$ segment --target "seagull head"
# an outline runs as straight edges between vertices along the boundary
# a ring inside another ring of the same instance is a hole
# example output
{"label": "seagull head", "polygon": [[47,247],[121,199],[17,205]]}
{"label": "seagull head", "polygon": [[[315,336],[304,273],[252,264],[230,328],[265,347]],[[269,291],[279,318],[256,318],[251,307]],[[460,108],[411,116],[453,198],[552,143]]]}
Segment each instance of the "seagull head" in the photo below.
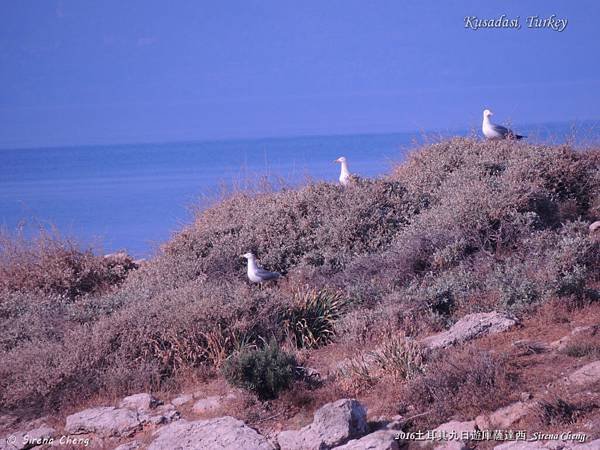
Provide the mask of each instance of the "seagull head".
{"label": "seagull head", "polygon": [[255,255],[253,253],[249,252],[239,256],[242,258],[246,258],[244,259],[250,260],[255,258]]}
{"label": "seagull head", "polygon": [[492,111],[488,109],[485,109],[483,112],[483,117],[485,118],[489,117],[493,115]]}
{"label": "seagull head", "polygon": [[346,158],[343,156],[341,157],[340,157],[333,162],[337,163],[342,163],[346,162]]}

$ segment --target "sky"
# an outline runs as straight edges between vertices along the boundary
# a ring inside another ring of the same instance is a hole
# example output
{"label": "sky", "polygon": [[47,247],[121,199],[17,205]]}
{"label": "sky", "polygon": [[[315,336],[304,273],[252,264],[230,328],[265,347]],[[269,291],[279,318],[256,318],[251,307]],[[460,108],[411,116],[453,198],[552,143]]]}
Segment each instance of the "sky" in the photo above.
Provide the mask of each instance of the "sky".
{"label": "sky", "polygon": [[[493,109],[499,122],[516,124],[600,119],[600,3],[596,0],[563,1],[545,0],[432,1],[280,0],[197,1],[113,0],[3,0],[0,4],[0,148],[39,147],[47,146],[230,139],[279,136],[346,134],[463,129],[479,125],[483,108]],[[503,14],[520,20],[522,29],[465,29],[465,16],[496,18]],[[569,20],[564,32],[526,28],[527,16],[547,17],[553,14]]]}

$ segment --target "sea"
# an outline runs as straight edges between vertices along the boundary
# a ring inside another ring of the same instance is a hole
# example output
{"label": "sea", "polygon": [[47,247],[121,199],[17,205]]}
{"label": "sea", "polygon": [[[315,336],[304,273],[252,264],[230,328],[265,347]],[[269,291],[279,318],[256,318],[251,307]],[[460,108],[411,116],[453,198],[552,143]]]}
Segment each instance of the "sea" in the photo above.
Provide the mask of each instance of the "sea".
{"label": "sea", "polygon": [[[423,144],[436,142],[453,135],[478,136],[475,130],[453,131],[295,137],[236,140],[31,148],[0,149],[0,226],[4,232],[32,237],[41,229],[50,230],[75,241],[84,248],[90,248],[99,253],[126,251],[137,258],[150,257],[174,233],[191,223],[194,212],[203,209],[234,190],[244,189],[273,189],[297,186],[312,180],[336,182],[340,167],[332,161],[345,155],[352,172],[367,177],[385,176],[394,165],[403,161],[408,153]],[[580,147],[600,144],[600,121],[588,121],[579,124],[559,123],[514,127],[535,143],[567,143]]]}

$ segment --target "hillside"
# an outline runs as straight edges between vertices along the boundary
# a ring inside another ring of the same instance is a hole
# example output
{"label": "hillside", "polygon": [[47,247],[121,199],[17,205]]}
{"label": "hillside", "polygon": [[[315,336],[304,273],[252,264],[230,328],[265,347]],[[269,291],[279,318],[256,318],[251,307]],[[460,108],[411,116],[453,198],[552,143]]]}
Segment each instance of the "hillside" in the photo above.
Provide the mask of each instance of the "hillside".
{"label": "hillside", "polygon": [[[594,327],[600,324],[600,232],[590,232],[589,224],[600,219],[600,151],[457,138],[414,150],[405,161],[382,179],[364,180],[346,187],[322,182],[274,192],[237,192],[196,215],[195,220],[165,243],[156,256],[137,267],[129,258],[104,258],[47,234],[32,244],[6,235],[0,247],[0,411],[27,420],[54,412],[59,417],[81,406],[102,404],[125,395],[148,391],[167,396],[199,389],[226,395],[235,376],[235,361],[269,345],[294,359],[294,378],[266,394],[243,391],[228,412],[258,428],[282,429],[302,426],[321,404],[341,398],[356,398],[368,405],[370,421],[399,414],[415,418],[405,425],[411,430],[427,430],[451,419],[466,421],[494,411],[530,394],[538,401],[538,414],[523,422],[523,430],[583,430],[590,423],[600,424],[600,398],[573,391],[547,387],[565,374],[600,358],[600,339]],[[427,344],[425,338],[450,329],[463,318],[491,312],[515,322],[506,332],[438,347]],[[284,278],[260,287],[248,283],[241,253],[253,251],[264,267],[284,273]],[[549,344],[570,333],[577,326],[588,328],[573,340],[550,352]]]}

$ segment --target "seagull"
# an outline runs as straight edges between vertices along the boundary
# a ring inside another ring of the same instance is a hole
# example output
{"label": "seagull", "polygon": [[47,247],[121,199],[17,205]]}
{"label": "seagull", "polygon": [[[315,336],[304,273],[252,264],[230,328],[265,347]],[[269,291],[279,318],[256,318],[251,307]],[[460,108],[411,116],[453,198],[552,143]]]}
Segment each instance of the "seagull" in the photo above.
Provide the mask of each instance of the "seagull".
{"label": "seagull", "polygon": [[503,126],[498,125],[494,124],[490,121],[490,116],[494,115],[490,110],[486,109],[483,113],[482,131],[485,137],[490,140],[513,139],[519,140],[527,136],[525,136],[516,134],[511,130]]}
{"label": "seagull", "polygon": [[266,270],[262,268],[257,264],[255,254],[249,252],[239,256],[248,260],[247,273],[249,280],[254,283],[261,283],[261,282],[279,278],[281,274],[277,272],[271,272]]}
{"label": "seagull", "polygon": [[341,164],[341,170],[339,178],[340,185],[347,186],[351,182],[356,180],[359,178],[349,172],[348,165],[346,157],[342,156],[333,162]]}

